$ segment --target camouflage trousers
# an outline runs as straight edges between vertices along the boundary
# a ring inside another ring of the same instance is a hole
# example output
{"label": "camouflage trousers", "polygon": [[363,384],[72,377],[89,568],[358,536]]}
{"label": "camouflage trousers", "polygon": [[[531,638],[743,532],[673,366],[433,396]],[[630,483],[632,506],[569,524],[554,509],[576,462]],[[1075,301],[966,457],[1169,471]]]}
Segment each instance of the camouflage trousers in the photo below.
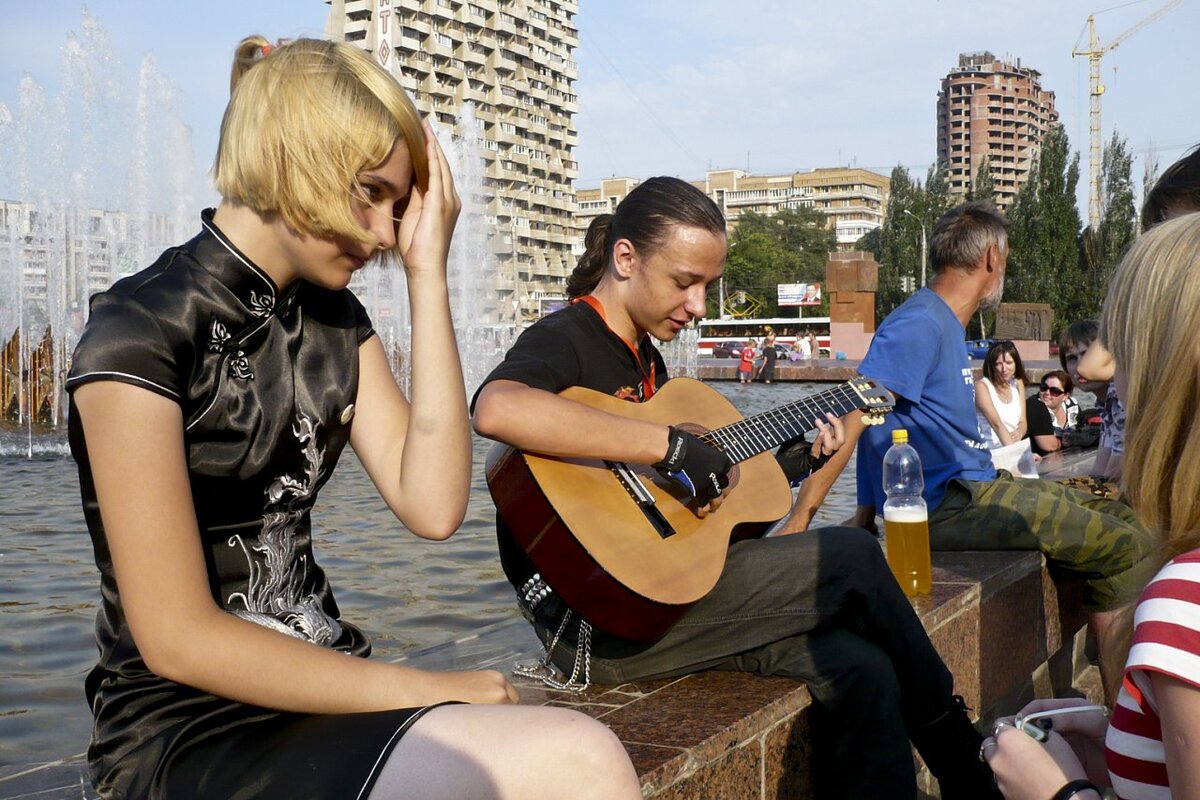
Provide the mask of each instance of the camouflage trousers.
{"label": "camouflage trousers", "polygon": [[1138,523],[1130,507],[1121,502],[1047,480],[1015,478],[1003,470],[994,481],[950,481],[943,501],[929,517],[931,549],[946,551],[979,550],[1040,550],[1051,564],[1084,579],[1084,603],[1088,611],[1108,611],[1132,603],[1154,572],[1154,559],[1147,558],[1157,546],[1152,536]]}

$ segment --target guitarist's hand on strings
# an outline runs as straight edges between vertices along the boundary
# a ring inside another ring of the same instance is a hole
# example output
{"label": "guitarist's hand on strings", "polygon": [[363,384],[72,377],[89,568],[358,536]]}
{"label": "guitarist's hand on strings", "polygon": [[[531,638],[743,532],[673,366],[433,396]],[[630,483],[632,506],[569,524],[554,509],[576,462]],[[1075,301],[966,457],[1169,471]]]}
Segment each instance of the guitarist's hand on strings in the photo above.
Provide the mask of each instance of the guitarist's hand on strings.
{"label": "guitarist's hand on strings", "polygon": [[810,452],[813,462],[813,470],[821,467],[835,453],[845,444],[846,437],[844,426],[841,419],[830,412],[826,412],[825,416],[829,424],[819,419],[814,419],[814,424],[818,431],[818,435],[812,445]]}
{"label": "guitarist's hand on strings", "polygon": [[689,491],[700,511],[715,510],[720,504],[723,494],[729,482],[729,473],[734,465],[726,454],[692,434],[671,426],[668,430],[668,447],[665,457],[653,465],[661,473],[677,482]]}

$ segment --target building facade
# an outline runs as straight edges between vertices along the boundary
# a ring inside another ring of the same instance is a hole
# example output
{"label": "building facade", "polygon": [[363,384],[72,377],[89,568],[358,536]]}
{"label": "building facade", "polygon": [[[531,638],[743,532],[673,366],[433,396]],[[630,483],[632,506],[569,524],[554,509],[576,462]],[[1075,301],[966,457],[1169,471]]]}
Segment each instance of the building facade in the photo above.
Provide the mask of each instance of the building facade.
{"label": "building facade", "polygon": [[490,288],[494,290],[494,306],[487,312],[488,322],[535,318],[549,302],[563,298],[575,236],[573,182],[578,170],[573,153],[579,139],[575,128],[578,33],[574,22],[578,0],[324,0],[331,7],[325,31],[328,38],[358,44],[395,75],[413,98],[418,110],[448,125],[458,125],[469,102],[479,127],[483,196],[475,198],[489,230],[488,251],[494,263]]}
{"label": "building facade", "polygon": [[1010,206],[1021,184],[1026,180],[1047,131],[1058,120],[1054,92],[1042,90],[1039,71],[1021,65],[1019,59],[1012,63],[997,59],[991,52],[961,53],[957,64],[942,81],[937,102],[937,159],[953,195],[964,196],[968,193],[985,157],[989,160],[997,206],[1005,209]]}
{"label": "building facade", "polygon": [[[691,182],[714,200],[724,213],[729,232],[734,230],[741,215],[747,211],[770,216],[783,208],[812,207],[826,214],[829,226],[835,230],[839,250],[852,250],[860,237],[882,225],[890,192],[890,179],[886,176],[860,168],[821,168],[808,171],[774,175],[754,175],[735,169],[709,171],[704,179]],[[582,251],[583,234],[593,217],[609,211],[640,182],[632,178],[612,178],[602,182],[601,187],[577,189],[579,237],[576,242],[577,253]]]}

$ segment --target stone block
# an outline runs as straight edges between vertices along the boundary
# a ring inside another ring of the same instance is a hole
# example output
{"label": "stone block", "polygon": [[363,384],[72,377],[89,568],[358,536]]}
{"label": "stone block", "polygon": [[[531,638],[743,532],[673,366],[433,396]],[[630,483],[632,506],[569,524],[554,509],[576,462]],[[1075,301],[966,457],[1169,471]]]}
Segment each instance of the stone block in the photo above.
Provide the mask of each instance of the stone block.
{"label": "stone block", "polygon": [[864,326],[864,330],[874,332],[874,306],[875,296],[873,292],[845,291],[838,291],[830,294],[830,316],[831,322],[859,323]]}
{"label": "stone block", "polygon": [[1030,340],[1048,342],[1052,334],[1053,312],[1050,305],[1042,303],[1002,303],[997,311],[995,329],[995,337],[1000,339],[1021,340]]}
{"label": "stone block", "polygon": [[[848,360],[860,360],[865,356],[873,337],[872,333],[862,322],[831,322],[830,329],[830,342],[831,356],[835,357],[838,352],[844,353]],[[857,374],[857,364],[853,368],[853,374]]]}
{"label": "stone block", "polygon": [[878,265],[870,253],[854,251],[845,253],[832,253],[826,267],[826,292],[876,292],[878,284]]}

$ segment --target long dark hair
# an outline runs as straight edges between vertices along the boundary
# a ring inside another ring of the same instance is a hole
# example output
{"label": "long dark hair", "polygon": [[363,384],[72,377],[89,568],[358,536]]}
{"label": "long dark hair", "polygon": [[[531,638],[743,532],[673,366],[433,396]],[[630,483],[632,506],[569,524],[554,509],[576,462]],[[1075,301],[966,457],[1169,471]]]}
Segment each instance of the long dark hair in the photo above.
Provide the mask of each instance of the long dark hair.
{"label": "long dark hair", "polygon": [[613,244],[620,239],[627,239],[639,250],[645,253],[652,252],[663,243],[673,226],[695,227],[723,236],[726,230],[723,216],[715,203],[698,188],[682,180],[671,177],[655,177],[642,182],[621,201],[613,213],[597,216],[589,226],[585,238],[585,251],[567,282],[568,297],[574,298],[589,294],[599,284],[611,259]]}
{"label": "long dark hair", "polygon": [[1015,369],[1013,378],[1027,385],[1028,379],[1019,353],[1013,342],[1006,340],[994,342],[989,349],[986,355],[982,371],[985,377],[995,385],[996,379],[996,363],[1002,355],[1007,353],[1012,357]]}

